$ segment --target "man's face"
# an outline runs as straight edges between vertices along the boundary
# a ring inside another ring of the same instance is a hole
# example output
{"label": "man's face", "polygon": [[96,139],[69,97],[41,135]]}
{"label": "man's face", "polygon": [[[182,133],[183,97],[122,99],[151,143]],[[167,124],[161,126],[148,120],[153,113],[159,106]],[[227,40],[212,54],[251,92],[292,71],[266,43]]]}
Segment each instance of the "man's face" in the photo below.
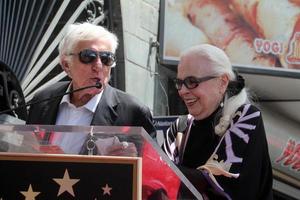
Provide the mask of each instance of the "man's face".
{"label": "man's face", "polygon": [[[189,89],[183,84],[181,89],[178,90],[178,93],[185,103],[190,114],[194,116],[198,120],[204,119],[210,115],[216,110],[223,98],[224,93],[226,89],[228,83],[228,79],[226,75],[222,75],[202,82],[196,87],[192,89]],[[202,78],[209,76],[216,76],[212,71],[212,66],[211,62],[204,58],[200,58],[194,55],[195,56],[186,56],[181,59],[178,68],[177,78],[183,80],[188,77]]]}
{"label": "man's face", "polygon": [[111,67],[104,64],[99,57],[99,56],[94,60],[90,63],[83,63],[80,59],[78,54],[82,51],[87,49],[92,50],[99,52],[105,51],[110,53],[112,50],[110,44],[106,40],[101,39],[91,40],[81,41],[75,46],[72,55],[71,62],[67,62],[63,63],[64,69],[72,80],[73,89],[83,88],[82,87],[94,85],[99,81],[102,85],[101,89],[94,88],[83,90],[82,94],[88,94],[93,96],[101,91],[104,86],[108,84],[110,76]]}

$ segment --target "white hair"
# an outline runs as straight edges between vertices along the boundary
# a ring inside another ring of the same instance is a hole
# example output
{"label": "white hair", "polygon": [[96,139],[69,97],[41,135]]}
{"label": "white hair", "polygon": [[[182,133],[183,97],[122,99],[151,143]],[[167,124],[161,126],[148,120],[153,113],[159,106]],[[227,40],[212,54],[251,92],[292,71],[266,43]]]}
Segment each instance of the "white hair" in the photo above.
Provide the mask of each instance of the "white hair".
{"label": "white hair", "polygon": [[105,28],[101,26],[92,24],[87,22],[83,22],[85,23],[77,23],[69,25],[66,29],[66,33],[58,46],[60,63],[62,64],[63,59],[65,59],[65,56],[74,52],[72,52],[78,42],[84,40],[104,39],[108,41],[110,44],[112,49],[112,53],[115,53],[118,46],[118,39],[115,34],[112,33]]}
{"label": "white hair", "polygon": [[[220,76],[226,73],[230,81],[237,81],[237,77],[232,67],[230,60],[226,54],[223,50],[215,46],[208,44],[202,44],[193,47],[183,52],[181,56],[184,56],[188,54],[193,54],[197,56],[201,59],[202,58],[207,59],[210,63],[209,67],[211,67],[212,74],[216,76]],[[220,121],[216,124],[215,129],[216,134],[223,135],[227,129],[237,109],[242,105],[249,102],[248,94],[244,87],[238,94],[231,96],[227,90],[224,97],[223,108],[221,116]]]}
{"label": "white hair", "polygon": [[213,74],[217,76],[224,75],[222,74],[227,74],[229,78],[229,80],[235,80],[235,74],[233,71],[231,63],[228,57],[223,50],[215,46],[208,44],[201,44],[192,47],[188,49],[181,54],[181,57],[185,57],[187,55],[192,55],[196,56],[200,59],[204,59],[210,62],[210,66],[212,73]]}

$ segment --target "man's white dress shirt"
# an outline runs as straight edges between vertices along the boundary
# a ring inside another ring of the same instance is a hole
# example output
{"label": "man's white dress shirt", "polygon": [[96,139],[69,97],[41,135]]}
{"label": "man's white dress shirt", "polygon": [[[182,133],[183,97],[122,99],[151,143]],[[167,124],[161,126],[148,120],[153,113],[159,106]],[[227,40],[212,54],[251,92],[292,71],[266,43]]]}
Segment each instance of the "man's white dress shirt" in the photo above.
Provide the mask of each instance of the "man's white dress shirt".
{"label": "man's white dress shirt", "polygon": [[[84,105],[79,107],[74,106],[70,101],[70,95],[64,95],[60,103],[58,114],[56,120],[56,125],[67,125],[86,126],[90,126],[92,120],[98,104],[101,98],[103,91],[95,96]],[[79,153],[82,147],[83,143],[86,139],[86,133],[73,132],[71,133],[56,133],[53,139],[53,143],[61,147],[65,153],[70,153],[75,154]],[[69,86],[68,91],[71,90]]]}

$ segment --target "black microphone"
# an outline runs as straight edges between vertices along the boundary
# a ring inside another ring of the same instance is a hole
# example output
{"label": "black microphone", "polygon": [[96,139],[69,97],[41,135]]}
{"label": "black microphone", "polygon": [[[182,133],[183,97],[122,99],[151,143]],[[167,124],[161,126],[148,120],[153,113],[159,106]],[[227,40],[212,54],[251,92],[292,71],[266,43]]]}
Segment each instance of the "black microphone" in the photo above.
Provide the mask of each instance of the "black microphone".
{"label": "black microphone", "polygon": [[96,88],[101,89],[102,87],[102,86],[101,82],[97,81],[95,85],[88,86],[80,88],[63,93],[55,96],[40,100],[32,102],[30,102],[26,104],[13,108],[5,110],[0,112],[0,115],[8,112],[12,112],[18,109],[30,106],[34,104],[37,104],[48,101],[52,101],[56,99],[64,96],[65,95],[77,92],[83,90],[96,87]]}

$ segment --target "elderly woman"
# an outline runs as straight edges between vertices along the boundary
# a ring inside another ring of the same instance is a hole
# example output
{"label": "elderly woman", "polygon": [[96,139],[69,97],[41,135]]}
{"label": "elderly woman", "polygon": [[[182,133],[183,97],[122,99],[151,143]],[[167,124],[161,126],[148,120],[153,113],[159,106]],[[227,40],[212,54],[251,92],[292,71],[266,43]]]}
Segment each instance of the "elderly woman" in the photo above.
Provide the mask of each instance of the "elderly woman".
{"label": "elderly woman", "polygon": [[[262,200],[272,199],[272,170],[268,150],[267,142],[261,112],[253,105],[249,101],[244,85],[244,81],[242,77],[234,73],[229,59],[222,50],[214,46],[205,44],[190,48],[181,55],[178,70],[177,77],[174,82],[180,96],[186,104],[189,114],[178,118],[167,131],[163,145],[163,149],[171,160],[176,163],[186,176],[206,199],[237,199]],[[179,198],[187,199],[189,197],[184,195]]]}

